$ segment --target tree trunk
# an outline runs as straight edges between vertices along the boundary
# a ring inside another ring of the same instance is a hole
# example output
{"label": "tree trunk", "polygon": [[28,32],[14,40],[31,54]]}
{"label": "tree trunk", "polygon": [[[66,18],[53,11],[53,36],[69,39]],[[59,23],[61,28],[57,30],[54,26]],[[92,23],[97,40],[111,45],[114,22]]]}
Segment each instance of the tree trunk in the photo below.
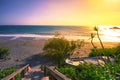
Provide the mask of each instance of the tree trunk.
{"label": "tree trunk", "polygon": [[97,30],[97,36],[100,42],[102,48],[104,49],[104,48],[103,44],[99,35],[99,32]]}
{"label": "tree trunk", "polygon": [[[104,46],[99,35],[99,32],[97,30],[97,36],[100,42],[102,49],[105,50]],[[110,63],[110,59],[108,55],[107,58]],[[102,60],[106,61],[104,59]],[[103,52],[103,54],[104,54],[104,53]],[[105,63],[106,63],[107,62],[105,62]]]}
{"label": "tree trunk", "polygon": [[94,49],[96,49],[96,47],[93,42],[93,37],[91,40],[91,43]]}

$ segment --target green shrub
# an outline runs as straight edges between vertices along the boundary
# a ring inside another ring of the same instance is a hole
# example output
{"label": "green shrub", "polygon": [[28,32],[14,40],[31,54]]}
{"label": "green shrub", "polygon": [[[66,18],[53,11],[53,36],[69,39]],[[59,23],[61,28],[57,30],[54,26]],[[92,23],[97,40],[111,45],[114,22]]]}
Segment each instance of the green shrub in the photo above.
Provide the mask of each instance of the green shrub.
{"label": "green shrub", "polygon": [[114,54],[113,55],[116,61],[116,62],[120,62],[120,45],[118,45],[115,50],[116,50]]}
{"label": "green shrub", "polygon": [[107,48],[103,49],[91,49],[91,53],[89,55],[90,57],[101,56],[114,56],[112,55],[116,52],[116,48]]}
{"label": "green shrub", "polygon": [[67,66],[64,67],[58,68],[59,71],[67,76],[73,80],[120,80],[120,78],[115,75],[115,73],[120,73],[120,64],[116,63],[109,63],[107,64],[103,65],[105,66],[97,66],[93,64],[82,64],[76,67],[69,66],[71,67]]}
{"label": "green shrub", "polygon": [[[15,71],[16,71],[16,68],[12,67],[5,69],[4,70],[0,69],[0,80],[5,77],[9,75]],[[15,80],[21,80],[21,75],[19,73],[15,78]]]}
{"label": "green shrub", "polygon": [[16,75],[15,80],[21,80],[22,76],[21,74],[17,74],[17,77]]}
{"label": "green shrub", "polygon": [[76,80],[76,72],[75,67],[71,66],[65,66],[63,67],[57,68],[57,70],[64,74],[68,77],[74,80]]}
{"label": "green shrub", "polygon": [[100,49],[91,49],[91,54],[90,52],[89,57],[102,56],[110,56],[114,58],[116,62],[120,62],[120,45],[118,45],[118,46],[114,48],[110,48]]}
{"label": "green shrub", "polygon": [[6,77],[6,76],[10,74],[16,70],[14,67],[10,67],[12,68],[8,68],[4,70],[0,70],[0,78]]}
{"label": "green shrub", "polygon": [[4,47],[0,47],[0,57],[1,59],[5,59],[9,56],[10,52],[9,48]]}
{"label": "green shrub", "polygon": [[64,59],[70,55],[75,49],[77,47],[79,47],[80,48],[83,44],[82,45],[83,41],[79,42],[71,41],[69,41],[63,38],[51,38],[53,39],[49,39],[47,43],[45,45],[43,49],[46,54],[44,55],[50,58],[55,61],[58,65],[64,64]]}
{"label": "green shrub", "polygon": [[69,50],[69,42],[66,40],[62,38],[54,38],[52,39],[51,39],[47,42],[49,43],[46,43],[45,47],[44,45],[44,50],[46,54],[46,56],[52,59],[58,64],[62,64],[66,55],[68,54]]}

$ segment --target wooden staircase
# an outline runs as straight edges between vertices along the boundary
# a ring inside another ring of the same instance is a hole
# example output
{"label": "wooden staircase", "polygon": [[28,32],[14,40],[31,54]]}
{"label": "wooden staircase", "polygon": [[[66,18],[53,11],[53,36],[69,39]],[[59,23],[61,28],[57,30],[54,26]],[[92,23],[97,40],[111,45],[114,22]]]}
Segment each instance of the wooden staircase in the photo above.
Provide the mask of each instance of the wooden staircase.
{"label": "wooden staircase", "polygon": [[[55,67],[53,66],[42,65],[41,68],[39,67],[30,68],[29,64],[19,69],[6,77],[1,80],[15,80],[15,76],[18,74],[23,74],[23,78],[20,80],[71,80],[71,79],[67,77],[58,71],[57,71]],[[117,75],[115,76],[120,77],[120,74],[118,73],[115,74]]]}
{"label": "wooden staircase", "polygon": [[29,64],[19,69],[6,77],[1,80],[15,80],[15,76],[18,74],[22,74],[23,76],[24,77],[20,80],[72,80],[68,78],[64,75],[56,70],[55,67],[51,66],[48,66],[42,65],[41,68],[39,67],[30,68]]}
{"label": "wooden staircase", "polygon": [[30,69],[24,74],[24,78],[21,79],[23,80],[41,80],[44,76],[44,72],[39,68],[40,69],[32,68],[34,69]]}

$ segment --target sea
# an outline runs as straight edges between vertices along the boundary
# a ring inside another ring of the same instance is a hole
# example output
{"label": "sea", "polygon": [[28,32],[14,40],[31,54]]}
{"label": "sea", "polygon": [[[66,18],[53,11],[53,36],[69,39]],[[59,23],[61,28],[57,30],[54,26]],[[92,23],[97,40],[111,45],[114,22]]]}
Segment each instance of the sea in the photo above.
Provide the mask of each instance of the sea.
{"label": "sea", "polygon": [[[59,33],[61,35],[65,38],[69,40],[81,40],[90,41],[91,39],[91,33],[95,33],[94,29],[92,28],[94,27],[82,26],[52,26],[36,25],[0,25],[0,37],[3,38],[7,39],[9,36],[10,41],[11,40],[22,38],[26,38],[39,39],[47,39],[55,37],[55,34]],[[102,28],[100,35],[102,40],[108,42],[120,42],[120,29],[118,28],[111,27],[107,28],[106,27]],[[97,39],[97,35],[94,39],[94,41],[98,41]],[[108,32],[112,31],[110,30],[114,31],[111,33],[106,33]],[[108,35],[111,34],[114,33],[115,35]],[[115,36],[116,34],[118,35],[116,36]]]}

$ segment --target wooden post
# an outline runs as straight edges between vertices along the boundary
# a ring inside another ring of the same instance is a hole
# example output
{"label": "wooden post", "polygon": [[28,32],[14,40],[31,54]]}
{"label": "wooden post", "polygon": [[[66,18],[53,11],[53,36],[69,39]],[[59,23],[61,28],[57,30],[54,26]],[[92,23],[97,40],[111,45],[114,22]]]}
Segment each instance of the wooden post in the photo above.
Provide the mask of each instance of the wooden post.
{"label": "wooden post", "polygon": [[44,76],[47,76],[46,66],[44,64]]}
{"label": "wooden post", "polygon": [[24,77],[24,69],[21,73],[22,77]]}

